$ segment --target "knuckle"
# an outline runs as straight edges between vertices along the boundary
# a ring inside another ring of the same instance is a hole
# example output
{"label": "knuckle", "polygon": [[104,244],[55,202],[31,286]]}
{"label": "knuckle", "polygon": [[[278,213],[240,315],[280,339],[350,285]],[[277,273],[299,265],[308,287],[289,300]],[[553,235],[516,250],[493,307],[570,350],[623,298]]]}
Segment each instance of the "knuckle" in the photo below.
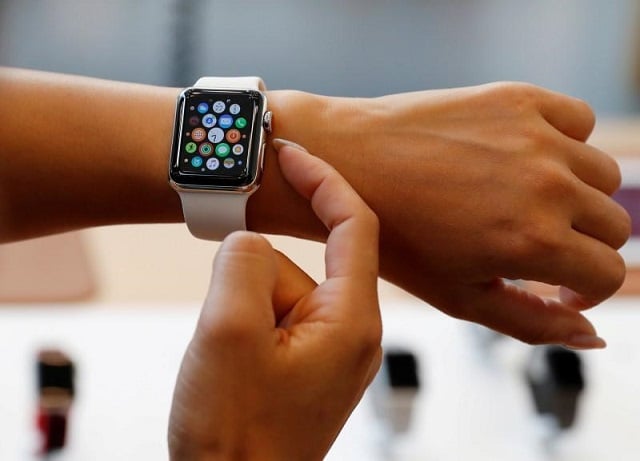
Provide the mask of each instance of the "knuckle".
{"label": "knuckle", "polygon": [[624,245],[628,240],[631,235],[633,230],[632,226],[633,224],[632,219],[629,213],[620,205],[622,216],[622,220],[621,227],[622,225],[621,238],[617,244],[616,249],[618,249]]}
{"label": "knuckle", "polygon": [[603,270],[597,282],[591,285],[590,293],[585,293],[585,298],[588,302],[590,306],[595,306],[599,304],[614,295],[622,286],[626,277],[626,267],[623,259],[616,253],[616,257],[606,265],[606,270]]}
{"label": "knuckle", "polygon": [[592,132],[595,126],[596,122],[596,116],[594,111],[590,105],[584,100],[579,98],[574,98],[579,111],[582,117],[582,122],[586,130],[590,133]]}
{"label": "knuckle", "polygon": [[571,175],[563,168],[554,162],[548,161],[546,162],[539,162],[536,168],[530,172],[531,185],[534,196],[540,199],[553,201],[548,203],[558,203],[575,196],[577,187],[576,178]]}
{"label": "knuckle", "polygon": [[597,150],[593,150],[585,146],[585,148],[575,152],[575,158],[588,163],[590,169],[598,172],[597,182],[592,185],[608,195],[612,195],[621,187],[623,180],[622,172],[619,164],[613,157],[604,152]]}
{"label": "knuckle", "polygon": [[593,274],[591,278],[592,283],[585,287],[583,295],[589,306],[596,306],[616,293],[623,284],[626,277],[626,266],[622,257],[616,251],[611,251],[609,258],[602,258],[598,267],[597,274]]}
{"label": "knuckle", "polygon": [[534,109],[537,111],[540,88],[532,84],[523,82],[503,81],[492,84],[492,89],[496,97],[506,105],[513,108],[519,112],[528,112]]}
{"label": "knuckle", "polygon": [[609,165],[604,167],[608,178],[612,188],[608,192],[612,193],[616,191],[621,187],[622,183],[622,172],[620,166],[616,160],[609,156],[605,156],[609,161]]}
{"label": "knuckle", "polygon": [[209,315],[203,315],[200,319],[197,329],[198,334],[209,344],[223,344],[232,347],[239,345],[247,344],[255,336],[255,332],[250,328],[249,323],[238,317],[234,316],[227,316],[223,317],[209,313]]}
{"label": "knuckle", "polygon": [[603,289],[602,299],[605,299],[609,297],[619,290],[623,283],[626,277],[626,265],[624,260],[620,254],[615,251],[611,261],[607,266],[608,277],[605,279],[605,283]]}
{"label": "knuckle", "polygon": [[612,219],[612,226],[614,226],[615,231],[611,245],[617,250],[621,248],[626,243],[630,236],[632,231],[632,220],[630,214],[620,205],[614,202],[617,207],[618,212],[616,217]]}
{"label": "knuckle", "polygon": [[382,325],[380,320],[367,322],[363,327],[358,335],[357,346],[360,356],[368,358],[372,357],[376,354],[380,347],[382,339]]}
{"label": "knuckle", "polygon": [[552,156],[551,152],[557,151],[557,142],[552,133],[546,125],[541,123],[525,123],[519,125],[519,134],[521,135],[522,143],[522,147],[521,151],[526,154],[538,157],[551,158]]}
{"label": "knuckle", "polygon": [[516,240],[514,251],[514,257],[520,260],[535,258],[539,260],[548,260],[555,257],[563,246],[565,241],[565,235],[566,231],[558,228],[555,224],[549,221],[537,220],[529,222],[520,232]]}

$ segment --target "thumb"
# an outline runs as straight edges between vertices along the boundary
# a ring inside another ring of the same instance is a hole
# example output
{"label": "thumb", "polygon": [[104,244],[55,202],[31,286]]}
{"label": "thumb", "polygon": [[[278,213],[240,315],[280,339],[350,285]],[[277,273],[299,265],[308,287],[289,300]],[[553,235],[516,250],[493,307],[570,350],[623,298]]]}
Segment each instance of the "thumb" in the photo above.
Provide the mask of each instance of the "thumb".
{"label": "thumb", "polygon": [[224,240],[215,257],[209,290],[201,312],[196,334],[204,335],[210,339],[227,340],[231,337],[255,337],[260,331],[264,334],[273,329],[275,322],[272,301],[277,275],[276,260],[273,248],[267,240],[258,234],[247,232],[234,232]]}

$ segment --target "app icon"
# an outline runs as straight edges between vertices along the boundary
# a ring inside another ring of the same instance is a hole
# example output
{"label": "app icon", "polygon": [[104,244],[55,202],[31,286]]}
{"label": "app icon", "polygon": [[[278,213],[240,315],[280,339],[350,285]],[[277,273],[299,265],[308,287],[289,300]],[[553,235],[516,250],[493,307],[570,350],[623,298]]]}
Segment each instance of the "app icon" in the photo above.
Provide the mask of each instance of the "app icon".
{"label": "app icon", "polygon": [[196,168],[200,167],[203,163],[203,159],[201,157],[197,156],[196,156],[191,159],[191,165]]}
{"label": "app icon", "polygon": [[191,136],[194,141],[199,142],[205,139],[206,135],[206,131],[202,128],[196,128],[192,131]]}
{"label": "app icon", "polygon": [[197,107],[197,111],[202,114],[205,114],[208,110],[209,107],[207,103],[203,102],[200,102]]}
{"label": "app icon", "polygon": [[232,129],[227,132],[226,136],[226,140],[230,142],[231,143],[236,143],[240,140],[241,136],[241,132],[236,129]]}
{"label": "app icon", "polygon": [[243,145],[239,144],[235,144],[232,148],[232,150],[233,154],[237,155],[241,155],[243,153],[244,149]]}
{"label": "app icon", "polygon": [[219,166],[220,162],[219,161],[216,157],[211,157],[213,158],[209,158],[206,163],[206,167],[210,170],[216,170]]}
{"label": "app icon", "polygon": [[245,128],[247,125],[247,120],[243,117],[238,117],[235,122],[235,126],[240,129]]}
{"label": "app icon", "polygon": [[213,106],[213,111],[219,114],[220,113],[221,113],[225,110],[226,106],[224,102],[219,100],[219,101],[214,102]]}
{"label": "app icon", "polygon": [[199,151],[202,156],[206,157],[212,154],[213,150],[213,148],[212,144],[206,142],[202,144],[201,144],[199,148]]}
{"label": "app icon", "polygon": [[226,158],[223,163],[224,167],[228,169],[232,168],[235,164],[235,162],[233,158]]}
{"label": "app icon", "polygon": [[218,123],[221,128],[226,129],[232,126],[233,124],[233,117],[227,114],[220,116]]}
{"label": "app icon", "polygon": [[200,122],[199,117],[195,116],[191,116],[189,119],[189,124],[194,127],[197,126],[198,126],[199,122]]}
{"label": "app icon", "polygon": [[218,143],[222,141],[224,137],[224,131],[220,128],[214,128],[209,131],[208,136],[209,141],[213,143]]}
{"label": "app icon", "polygon": [[190,154],[195,152],[197,149],[197,144],[193,142],[190,142],[185,145],[185,151]]}
{"label": "app icon", "polygon": [[217,145],[215,150],[217,155],[220,157],[226,157],[230,152],[230,148],[228,144],[224,143],[221,143]]}
{"label": "app icon", "polygon": [[204,115],[202,121],[203,126],[207,128],[210,128],[214,126],[216,122],[216,117],[212,114],[208,114]]}
{"label": "app icon", "polygon": [[232,104],[230,107],[229,112],[234,115],[237,115],[240,111],[240,105],[238,104]]}

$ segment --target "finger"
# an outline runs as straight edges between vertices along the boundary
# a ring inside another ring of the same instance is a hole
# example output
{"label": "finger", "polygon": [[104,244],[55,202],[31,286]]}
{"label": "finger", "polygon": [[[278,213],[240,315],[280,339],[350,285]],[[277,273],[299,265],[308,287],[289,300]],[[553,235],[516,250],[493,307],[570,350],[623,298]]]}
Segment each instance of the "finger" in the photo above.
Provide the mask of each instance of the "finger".
{"label": "finger", "polygon": [[623,207],[601,191],[588,187],[579,187],[577,193],[577,207],[573,219],[573,228],[578,231],[602,242],[615,249],[619,249],[629,238],[631,230],[631,220],[629,215]]}
{"label": "finger", "polygon": [[537,88],[540,92],[539,103],[539,109],[544,119],[556,129],[567,136],[579,141],[586,141],[592,132],[595,125],[595,116],[593,111],[585,101],[543,88]]}
{"label": "finger", "polygon": [[471,287],[465,290],[460,290],[461,302],[469,303],[467,308],[468,320],[483,324],[497,331],[507,334],[530,344],[559,344],[578,349],[602,348],[606,346],[605,341],[598,337],[595,328],[580,312],[560,302],[542,298],[512,284],[508,284],[496,279],[495,283]]}
{"label": "finger", "polygon": [[286,317],[296,304],[305,296],[312,292],[317,286],[315,281],[285,255],[276,250],[277,279],[273,295],[273,306],[277,324],[283,327],[287,327],[287,321]]}
{"label": "finger", "polygon": [[597,148],[587,144],[573,140],[566,140],[566,144],[561,145],[562,149],[566,154],[566,160],[572,172],[583,182],[601,191],[607,195],[611,195],[620,187],[622,179],[621,172],[618,163],[611,157]]}
{"label": "finger", "polygon": [[205,301],[198,325],[199,332],[218,339],[256,334],[260,331],[268,332],[275,327],[275,318],[272,306],[272,297],[276,283],[276,263],[273,250],[269,242],[258,234],[247,232],[236,232],[231,234],[224,240],[215,257],[209,291]]}
{"label": "finger", "polygon": [[624,261],[618,252],[607,245],[575,230],[570,230],[567,236],[557,236],[562,241],[562,245],[552,246],[541,252],[539,258],[530,260],[526,271],[521,273],[518,278],[538,281],[553,285],[564,286],[579,294],[589,306],[594,306],[611,296],[619,289],[624,280],[626,272]]}
{"label": "finger", "polygon": [[327,278],[344,277],[367,283],[369,289],[377,290],[378,258],[378,218],[337,171],[320,159],[290,145],[282,144],[275,147],[279,149],[280,165],[284,176],[296,191],[309,200],[315,213],[329,230],[330,234],[327,240],[326,259]]}

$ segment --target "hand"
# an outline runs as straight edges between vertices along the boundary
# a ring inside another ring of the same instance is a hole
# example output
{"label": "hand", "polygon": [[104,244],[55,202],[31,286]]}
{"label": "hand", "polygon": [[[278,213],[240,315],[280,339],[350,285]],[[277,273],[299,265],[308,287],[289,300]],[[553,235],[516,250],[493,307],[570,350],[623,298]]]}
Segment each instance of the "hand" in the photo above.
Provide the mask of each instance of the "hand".
{"label": "hand", "polygon": [[257,234],[242,232],[234,233],[224,241],[215,259],[210,288],[193,338],[184,357],[177,383],[170,417],[169,440],[171,459],[321,460],[324,456],[379,367],[381,358],[381,325],[377,295],[378,257],[378,219],[337,172],[322,161],[294,147],[280,143],[279,159],[283,173],[294,189],[311,202],[314,211],[330,232],[326,249],[326,280],[318,286],[299,268],[284,256],[274,251],[266,240]]}
{"label": "hand", "polygon": [[[529,343],[559,343],[579,348],[602,347],[604,343],[580,311],[606,299],[618,289],[626,275],[623,260],[616,251],[626,240],[631,230],[628,214],[609,197],[620,185],[620,172],[613,158],[585,143],[594,125],[594,115],[585,102],[526,84],[503,83],[466,88],[393,95],[370,100],[334,98],[307,103],[322,115],[311,124],[324,134],[320,139],[307,139],[294,121],[314,114],[308,107],[289,104],[291,120],[280,121],[281,136],[299,141],[337,168],[379,216],[381,227],[381,275],[450,315],[482,324]],[[503,282],[503,278],[531,280],[562,286],[559,301],[542,298]]]}

